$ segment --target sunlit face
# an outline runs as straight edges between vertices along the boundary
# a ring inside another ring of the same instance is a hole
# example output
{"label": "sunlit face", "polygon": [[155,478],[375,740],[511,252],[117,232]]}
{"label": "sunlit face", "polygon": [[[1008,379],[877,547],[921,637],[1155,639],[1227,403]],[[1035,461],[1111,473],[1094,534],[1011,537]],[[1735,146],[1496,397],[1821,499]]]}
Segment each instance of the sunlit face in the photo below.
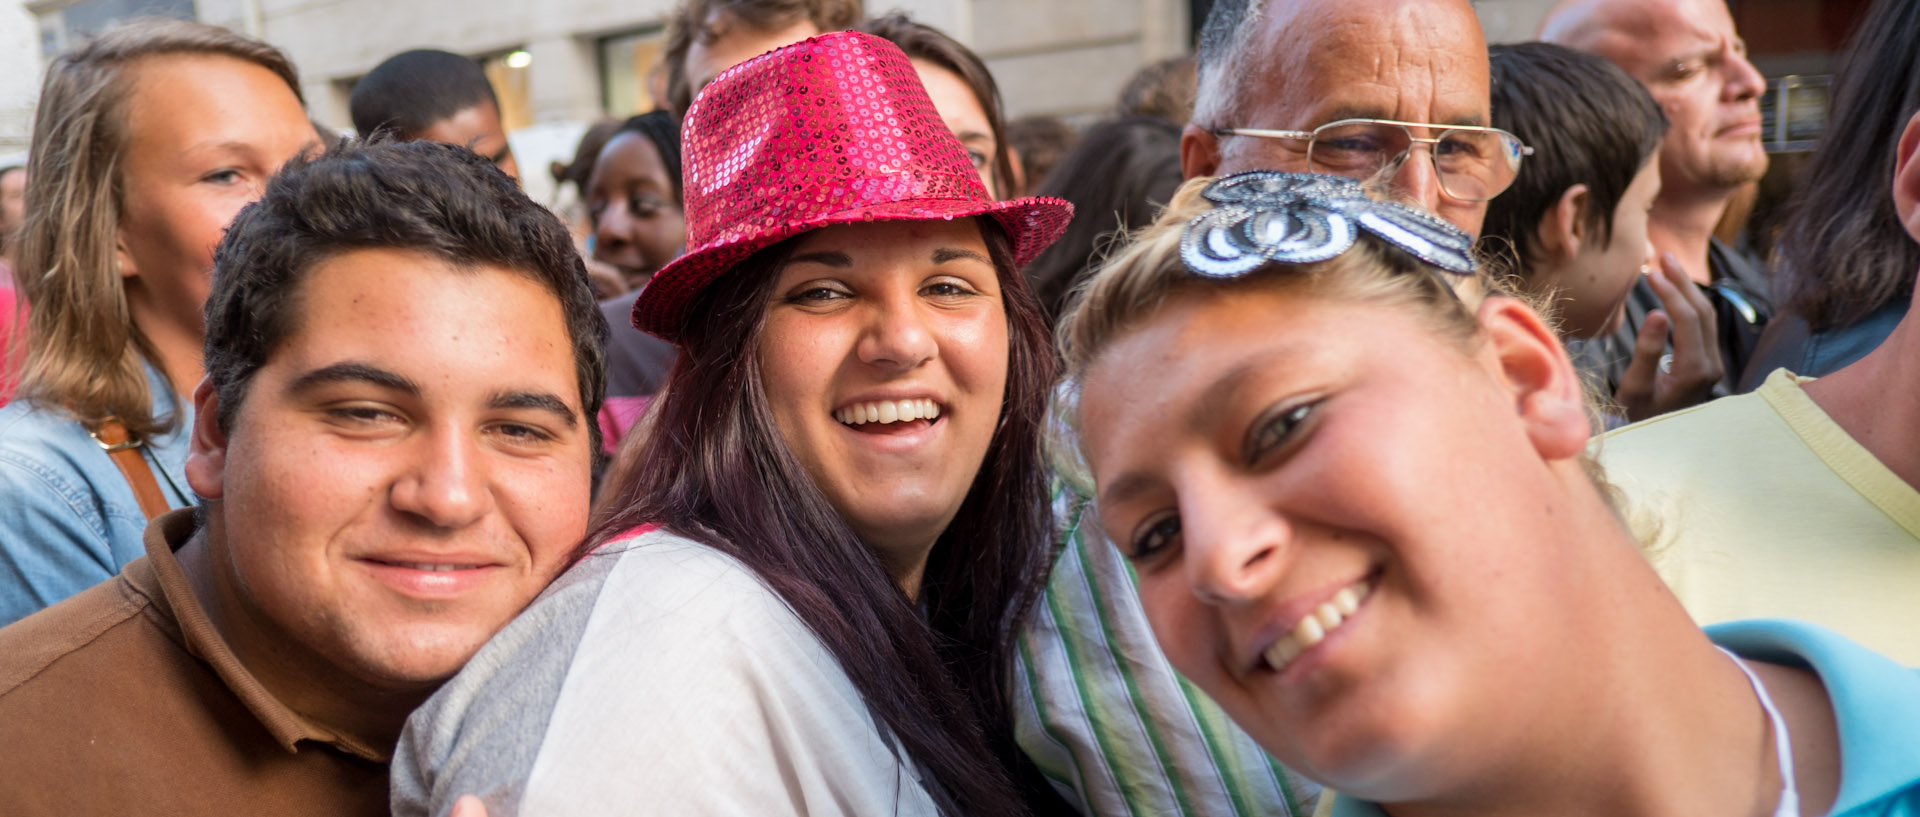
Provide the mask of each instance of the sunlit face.
{"label": "sunlit face", "polygon": [[1610,239],[1603,246],[1595,232],[1591,241],[1584,242],[1577,257],[1547,283],[1557,289],[1564,331],[1570,336],[1581,338],[1605,337],[1618,329],[1624,319],[1625,302],[1641,269],[1651,260],[1648,232],[1648,214],[1661,189],[1659,162],[1651,157],[1624,191],[1612,216]]}
{"label": "sunlit face", "polygon": [[1599,44],[1597,50],[1644,84],[1671,122],[1661,152],[1661,172],[1666,187],[1679,191],[1729,188],[1760,178],[1769,162],[1761,141],[1761,117],[1758,102],[1765,89],[1765,79],[1746,58],[1746,47],[1736,31],[1726,4],[1720,0],[1647,0],[1638,4],[1650,18],[1630,35],[1611,37]]}
{"label": "sunlit face", "polygon": [[762,30],[746,24],[730,12],[717,7],[708,15],[703,35],[694,37],[685,58],[685,73],[692,96],[697,97],[700,91],[726,69],[766,52],[807,39],[823,32],[809,19],[802,19],[781,29]]}
{"label": "sunlit face", "polygon": [[975,479],[1000,418],[1009,357],[1009,331],[999,280],[978,226],[971,218],[949,221],[877,222],[827,227],[803,237],[778,275],[759,347],[762,382],[778,428],[796,459],[863,541],[876,549],[897,578],[916,574],[926,551],[953,517]]}
{"label": "sunlit face", "polygon": [[[1249,64],[1253,75],[1244,81],[1245,98],[1239,102],[1237,122],[1202,123],[1206,126],[1307,131],[1342,119],[1367,118],[1446,125],[1487,125],[1490,117],[1489,71],[1486,47],[1476,17],[1464,3],[1341,3],[1322,3],[1292,18],[1268,15],[1269,30]],[[1402,196],[1477,236],[1482,225],[1487,204],[1450,198],[1441,189],[1427,148],[1415,147],[1390,181]],[[1218,165],[1211,175],[1224,175],[1257,169],[1308,172],[1307,141],[1235,135],[1218,136]],[[1414,129],[1413,136],[1437,137],[1437,129]]]}
{"label": "sunlit face", "polygon": [[350,250],[316,265],[293,301],[300,319],[252,379],[227,436],[218,434],[210,389],[201,388],[188,481],[212,503],[208,550],[229,626],[256,627],[258,637],[377,689],[408,690],[438,682],[455,672],[554,577],[586,529],[590,475],[589,437],[561,304],[546,288],[521,273],[488,266],[457,268],[432,255],[391,249]]}
{"label": "sunlit face", "polygon": [[[1445,339],[1403,308],[1335,301],[1267,282],[1217,297],[1186,292],[1101,352],[1083,380],[1082,437],[1097,485],[1100,520],[1108,536],[1135,563],[1146,614],[1167,656],[1280,761],[1343,792],[1378,801],[1420,796],[1447,785],[1459,770],[1484,765],[1485,743],[1498,743],[1544,691],[1528,687],[1523,669],[1542,655],[1541,632],[1552,632],[1552,589],[1574,580],[1553,560],[1551,541],[1519,533],[1504,507],[1552,508],[1548,472],[1518,416],[1523,398],[1499,379],[1501,361],[1489,344]],[[1585,429],[1576,416],[1569,450],[1577,451]]]}
{"label": "sunlit face", "polygon": [[496,105],[490,101],[484,101],[476,105],[463,109],[444,119],[437,121],[411,136],[416,139],[449,144],[467,148],[486,158],[507,175],[518,180],[517,162],[513,155]]}
{"label": "sunlit face", "polygon": [[589,216],[594,226],[593,258],[617,268],[630,289],[643,287],[658,269],[678,255],[685,241],[686,224],[683,211],[658,149],[642,134],[628,132],[615,135],[602,150],[587,185],[586,197]]}
{"label": "sunlit face", "polygon": [[968,84],[956,73],[927,61],[916,59],[912,63],[941,118],[966,151],[990,197],[998,199],[1001,195],[993,179],[993,161],[998,148],[988,116],[981,101]]}
{"label": "sunlit face", "polygon": [[[133,320],[147,335],[198,339],[204,336],[202,310],[210,288],[214,250],[239,209],[261,196],[268,178],[289,160],[304,151],[321,149],[317,135],[288,84],[272,71],[251,62],[225,56],[172,54],[142,58],[126,71],[130,89],[123,113],[127,137],[121,156],[118,256]],[[177,384],[183,392],[193,384]]]}

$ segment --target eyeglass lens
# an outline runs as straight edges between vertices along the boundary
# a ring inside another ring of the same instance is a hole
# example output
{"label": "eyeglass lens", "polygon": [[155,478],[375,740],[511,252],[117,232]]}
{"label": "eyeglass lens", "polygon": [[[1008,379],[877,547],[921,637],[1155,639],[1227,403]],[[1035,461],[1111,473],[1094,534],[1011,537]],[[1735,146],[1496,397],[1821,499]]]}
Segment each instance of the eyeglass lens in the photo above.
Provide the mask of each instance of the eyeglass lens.
{"label": "eyeglass lens", "polygon": [[[1431,160],[1443,191],[1454,198],[1472,201],[1489,200],[1507,188],[1516,176],[1520,157],[1519,145],[1512,137],[1494,131],[1450,130],[1442,132],[1430,145]],[[1389,165],[1403,161],[1413,145],[1413,137],[1404,126],[1373,122],[1333,123],[1316,131],[1309,145],[1308,158],[1311,170],[1366,179]]]}

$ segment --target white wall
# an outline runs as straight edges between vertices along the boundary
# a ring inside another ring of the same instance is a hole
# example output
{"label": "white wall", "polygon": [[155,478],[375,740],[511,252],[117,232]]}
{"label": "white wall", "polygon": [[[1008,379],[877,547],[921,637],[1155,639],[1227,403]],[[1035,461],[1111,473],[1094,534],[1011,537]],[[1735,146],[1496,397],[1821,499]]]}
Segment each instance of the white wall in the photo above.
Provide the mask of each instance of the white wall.
{"label": "white wall", "polygon": [[14,164],[24,155],[30,138],[31,120],[42,75],[38,25],[34,16],[21,3],[10,0],[0,0],[0,164]]}

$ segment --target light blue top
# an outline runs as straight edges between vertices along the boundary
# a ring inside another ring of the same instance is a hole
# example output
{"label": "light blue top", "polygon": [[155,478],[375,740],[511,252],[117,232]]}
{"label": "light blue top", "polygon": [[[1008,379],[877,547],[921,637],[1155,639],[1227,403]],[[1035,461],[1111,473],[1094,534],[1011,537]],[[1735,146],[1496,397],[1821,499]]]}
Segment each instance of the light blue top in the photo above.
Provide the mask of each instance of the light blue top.
{"label": "light blue top", "polygon": [[[1824,628],[1802,622],[1776,619],[1757,619],[1708,626],[1705,631],[1714,642],[1747,659],[1811,668],[1820,678],[1834,707],[1841,752],[1841,787],[1828,817],[1920,817],[1920,670],[1904,667]],[[1385,817],[1377,804],[1339,796],[1331,809],[1331,817]]]}
{"label": "light blue top", "polygon": [[[145,554],[142,535],[147,523],[130,484],[109,456],[76,420],[62,411],[16,401],[0,408],[0,625],[8,624],[116,575],[125,564]],[[172,508],[188,507],[194,502],[183,473],[192,421],[191,405],[181,402],[183,418],[174,431],[151,441],[143,451],[164,497]],[[173,392],[163,376],[149,365],[148,378],[156,417],[173,413]]]}

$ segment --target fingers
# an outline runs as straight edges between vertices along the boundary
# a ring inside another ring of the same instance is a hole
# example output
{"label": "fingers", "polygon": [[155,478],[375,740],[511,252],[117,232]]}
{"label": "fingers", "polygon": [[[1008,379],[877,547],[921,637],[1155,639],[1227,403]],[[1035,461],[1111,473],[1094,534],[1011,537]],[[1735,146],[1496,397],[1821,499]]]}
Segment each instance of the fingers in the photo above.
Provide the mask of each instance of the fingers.
{"label": "fingers", "polygon": [[487,817],[487,812],[483,803],[477,796],[469,794],[459,797],[455,803],[449,817]]}
{"label": "fingers", "polygon": [[1653,310],[1647,314],[1636,337],[1633,354],[1616,390],[1614,398],[1629,420],[1636,421],[1653,415],[1660,359],[1665,355],[1671,319],[1663,311]]}
{"label": "fingers", "polygon": [[1673,357],[1668,380],[1659,390],[1658,400],[1666,404],[1666,411],[1703,401],[1725,373],[1718,343],[1717,316],[1703,289],[1694,284],[1672,253],[1662,253],[1658,273],[1649,277],[1650,283],[1672,321],[1672,337]]}

